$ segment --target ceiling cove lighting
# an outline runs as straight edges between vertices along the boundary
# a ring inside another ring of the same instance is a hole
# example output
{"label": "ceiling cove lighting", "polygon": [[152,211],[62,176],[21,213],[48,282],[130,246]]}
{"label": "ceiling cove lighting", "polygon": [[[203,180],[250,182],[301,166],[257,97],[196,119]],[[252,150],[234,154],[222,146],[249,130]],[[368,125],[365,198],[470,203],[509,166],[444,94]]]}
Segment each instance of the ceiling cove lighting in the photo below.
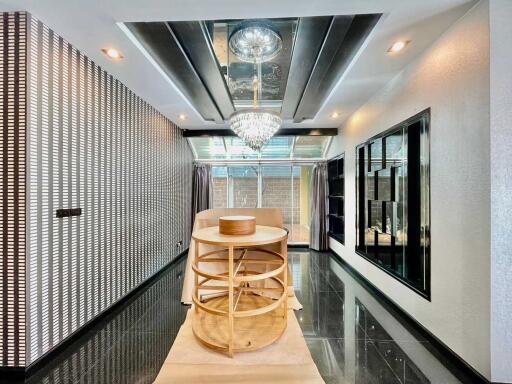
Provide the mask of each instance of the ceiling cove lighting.
{"label": "ceiling cove lighting", "polygon": [[109,58],[113,60],[120,60],[124,58],[124,56],[116,49],[111,47],[109,48],[103,48],[101,51]]}
{"label": "ceiling cove lighting", "polygon": [[401,51],[408,45],[410,41],[409,41],[400,40],[393,43],[388,50],[389,53],[397,53]]}
{"label": "ceiling cove lighting", "polygon": [[282,123],[282,119],[278,113],[265,109],[260,108],[258,101],[258,94],[261,93],[261,63],[269,60],[275,57],[280,51],[282,47],[282,40],[278,32],[273,29],[270,23],[259,21],[244,21],[234,30],[229,39],[229,46],[234,55],[242,61],[253,62],[255,75],[253,81],[253,107],[242,109],[233,113],[229,119],[229,124],[231,128],[246,144],[250,148],[255,151],[259,151],[279,129]]}
{"label": "ceiling cove lighting", "polygon": [[181,98],[186,104],[194,113],[198,119],[202,119],[201,115],[196,108],[183,93],[180,89],[169,76],[156,61],[153,57],[144,47],[133,34],[126,25],[122,22],[117,22],[116,24],[128,38],[133,44],[144,56],[158,72],[162,77],[172,88]]}

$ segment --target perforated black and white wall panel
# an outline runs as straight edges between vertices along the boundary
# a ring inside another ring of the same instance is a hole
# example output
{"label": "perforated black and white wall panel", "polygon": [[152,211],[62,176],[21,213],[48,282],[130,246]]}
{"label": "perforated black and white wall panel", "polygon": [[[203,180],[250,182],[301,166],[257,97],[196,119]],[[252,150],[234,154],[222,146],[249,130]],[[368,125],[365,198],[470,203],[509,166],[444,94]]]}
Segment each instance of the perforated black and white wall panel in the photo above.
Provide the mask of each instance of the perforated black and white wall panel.
{"label": "perforated black and white wall panel", "polygon": [[25,259],[26,255],[25,238],[25,202],[26,120],[26,33],[27,21],[25,13],[0,13],[0,133],[0,198],[1,202],[0,211],[0,325],[0,366],[23,366],[25,362],[25,331],[26,317],[25,304],[26,286]]}
{"label": "perforated black and white wall panel", "polygon": [[[8,50],[8,76],[2,76],[0,87],[9,91],[7,95],[2,90],[2,101],[7,100],[10,117],[2,119],[2,161],[9,173],[2,180],[2,191],[17,188],[18,194],[8,194],[0,222],[9,229],[1,245],[10,252],[2,257],[2,295],[2,311],[8,311],[7,322],[2,322],[0,351],[3,365],[22,366],[30,364],[136,287],[186,249],[190,238],[192,154],[178,127],[37,19],[25,13],[3,13],[2,22],[8,24],[8,38],[2,25],[1,50]],[[56,210],[65,208],[82,208],[81,216],[56,218]],[[16,292],[7,290],[5,295],[3,287],[18,287]],[[26,98],[16,103],[13,97]],[[0,66],[5,71],[5,58]],[[18,86],[17,96],[12,92]]]}
{"label": "perforated black and white wall panel", "polygon": [[[29,238],[27,272],[28,293],[27,304],[28,335],[27,362],[32,362],[77,329],[121,298],[170,261],[186,248],[190,237],[192,154],[178,127],[34,17],[30,17],[28,47],[30,59],[28,82],[29,93],[28,136],[28,232]],[[82,207],[82,216],[60,219],[55,218],[56,209]]]}

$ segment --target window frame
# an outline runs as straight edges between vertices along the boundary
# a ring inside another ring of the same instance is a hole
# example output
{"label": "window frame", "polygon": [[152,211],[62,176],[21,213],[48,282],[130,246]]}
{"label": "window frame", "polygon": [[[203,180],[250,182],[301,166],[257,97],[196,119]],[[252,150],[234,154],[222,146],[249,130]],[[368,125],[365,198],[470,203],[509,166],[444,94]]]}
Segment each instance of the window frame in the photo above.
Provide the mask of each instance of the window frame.
{"label": "window frame", "polygon": [[[226,168],[226,173],[227,203],[226,208],[234,208],[234,200],[232,195],[232,182],[229,173],[229,168],[234,167],[253,166],[257,167],[257,184],[258,188],[257,195],[257,208],[261,208],[263,199],[262,193],[263,191],[263,168],[268,167],[290,167],[290,192],[293,201],[294,191],[294,168],[304,166],[312,166],[316,164],[316,161],[302,161],[282,160],[278,161],[270,160],[264,160],[256,161],[252,160],[226,161],[195,161],[198,162],[210,164],[213,168],[217,167]],[[311,242],[295,242],[295,241],[290,244],[300,246],[307,245]],[[294,202],[292,201],[292,225],[294,220],[293,211]],[[299,217],[300,215],[300,207],[299,209]],[[213,200],[216,197],[212,196]]]}

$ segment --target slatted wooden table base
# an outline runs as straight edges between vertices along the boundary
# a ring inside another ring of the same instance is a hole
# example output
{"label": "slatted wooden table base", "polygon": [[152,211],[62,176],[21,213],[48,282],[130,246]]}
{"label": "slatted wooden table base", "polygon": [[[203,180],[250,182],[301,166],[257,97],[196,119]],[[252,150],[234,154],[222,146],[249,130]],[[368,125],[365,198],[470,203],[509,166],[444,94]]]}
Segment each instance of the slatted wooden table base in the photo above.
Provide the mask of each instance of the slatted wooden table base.
{"label": "slatted wooden table base", "polygon": [[[193,330],[196,337],[206,346],[226,353],[232,357],[234,353],[255,350],[270,344],[279,338],[286,328],[287,316],[287,232],[279,227],[256,226],[256,233],[249,235],[221,235],[217,227],[202,228],[194,232],[192,236],[195,241],[195,259],[192,267],[195,273],[195,287],[193,297],[194,307]],[[211,262],[226,265],[226,272],[215,274],[208,273],[200,266]],[[201,244],[217,245],[224,248],[200,254]],[[259,247],[265,244],[280,243],[280,253]],[[254,271],[254,265],[264,266],[265,272]],[[270,287],[264,282],[269,279],[275,283]],[[274,299],[268,297],[269,292],[273,294]]]}

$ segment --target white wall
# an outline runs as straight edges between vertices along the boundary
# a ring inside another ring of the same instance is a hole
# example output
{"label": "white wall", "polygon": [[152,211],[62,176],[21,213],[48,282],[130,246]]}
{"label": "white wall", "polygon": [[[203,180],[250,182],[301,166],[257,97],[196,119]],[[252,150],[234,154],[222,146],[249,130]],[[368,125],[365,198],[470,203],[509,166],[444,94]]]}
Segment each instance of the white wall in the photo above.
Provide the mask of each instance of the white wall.
{"label": "white wall", "polygon": [[492,0],[490,4],[490,92],[491,118],[490,122],[491,138],[491,263],[491,336],[492,380],[498,382],[512,382],[512,253],[510,249],[510,239],[512,224],[512,135],[512,77],[511,73],[512,63],[512,25],[510,21],[512,17],[512,0]]}
{"label": "white wall", "polygon": [[[448,30],[429,48],[352,116],[340,129],[340,133],[330,151],[330,156],[345,151],[346,177],[346,242],[344,246],[331,239],[331,247],[349,263],[413,317],[484,376],[490,378],[490,220],[489,53],[489,3],[482,0]],[[429,302],[355,253],[355,145],[429,107],[431,108],[431,274],[432,298]]]}

